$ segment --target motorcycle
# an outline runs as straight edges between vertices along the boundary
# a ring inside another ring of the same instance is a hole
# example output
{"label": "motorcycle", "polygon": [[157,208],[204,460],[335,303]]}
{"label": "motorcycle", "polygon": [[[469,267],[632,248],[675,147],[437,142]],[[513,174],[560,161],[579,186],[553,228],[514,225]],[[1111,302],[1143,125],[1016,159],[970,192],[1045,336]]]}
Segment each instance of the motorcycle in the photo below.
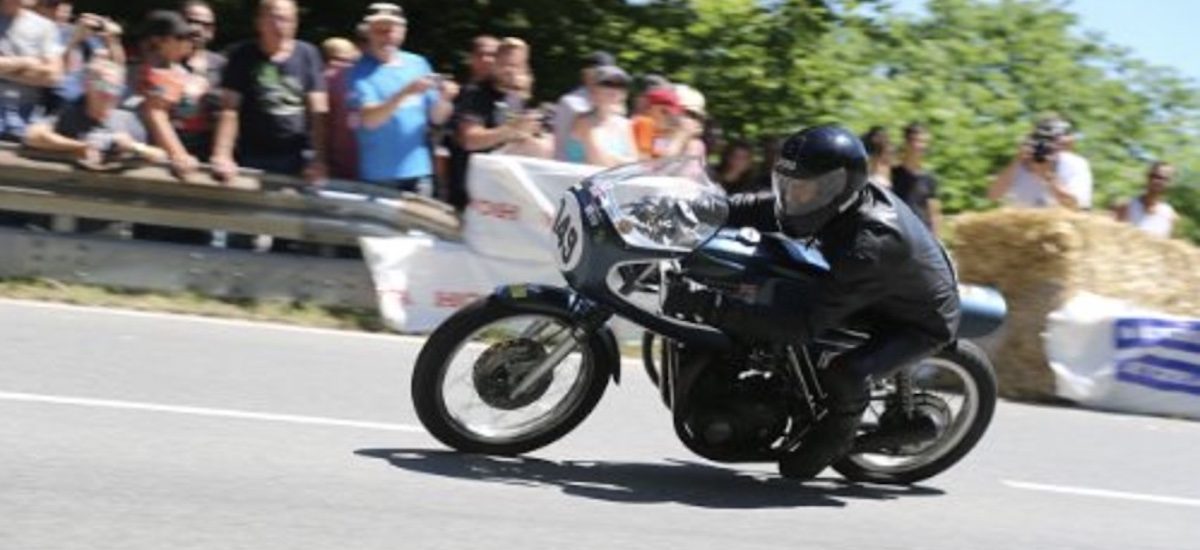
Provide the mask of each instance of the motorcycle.
{"label": "motorcycle", "polygon": [[[462,452],[517,456],[561,439],[587,417],[612,382],[621,382],[621,355],[610,322],[617,315],[645,329],[642,350],[644,367],[672,417],[675,433],[688,449],[706,459],[722,462],[777,461],[790,453],[803,453],[806,433],[827,411],[818,373],[836,357],[870,338],[870,319],[859,319],[803,345],[772,343],[747,344],[697,319],[662,310],[669,293],[706,290],[730,299],[764,303],[786,299],[800,301],[829,267],[818,251],[778,235],[724,226],[729,209],[723,189],[711,182],[696,159],[665,159],[622,166],[591,176],[564,193],[551,227],[557,244],[553,255],[568,286],[507,285],[456,312],[432,333],[418,356],[412,379],[412,399],[421,422],[440,442]],[[963,458],[983,436],[994,413],[997,386],[993,368],[985,353],[966,339],[987,335],[1001,324],[1006,313],[1003,297],[991,288],[960,286],[963,316],[958,340],[928,359],[871,382],[871,400],[850,452],[832,466],[848,480],[909,484],[937,475]],[[918,414],[933,421],[909,433],[880,429]]]}

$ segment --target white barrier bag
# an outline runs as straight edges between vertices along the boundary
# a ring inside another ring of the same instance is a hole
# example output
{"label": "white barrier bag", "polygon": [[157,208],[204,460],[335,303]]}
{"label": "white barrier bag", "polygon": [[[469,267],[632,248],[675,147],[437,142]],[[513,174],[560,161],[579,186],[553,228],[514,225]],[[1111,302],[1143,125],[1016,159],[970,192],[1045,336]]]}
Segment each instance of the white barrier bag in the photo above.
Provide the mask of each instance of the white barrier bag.
{"label": "white barrier bag", "polygon": [[563,192],[583,179],[602,169],[597,167],[531,158],[490,154],[476,154],[471,156],[467,182],[471,203],[463,216],[463,239],[465,244],[479,254],[497,258],[553,264],[554,243],[549,228]]}
{"label": "white barrier bag", "polygon": [[360,238],[366,261],[376,287],[380,313],[390,329],[406,333],[422,333],[429,332],[460,308],[504,284],[531,283],[562,285],[566,283],[553,265],[499,259],[480,256],[462,244],[445,242],[429,237]]}
{"label": "white barrier bag", "polygon": [[1148,311],[1117,300],[1082,293],[1050,315],[1045,339],[1047,356],[1056,378],[1056,394],[1087,406],[1109,410],[1186,417],[1200,420],[1200,319],[1189,319]]}

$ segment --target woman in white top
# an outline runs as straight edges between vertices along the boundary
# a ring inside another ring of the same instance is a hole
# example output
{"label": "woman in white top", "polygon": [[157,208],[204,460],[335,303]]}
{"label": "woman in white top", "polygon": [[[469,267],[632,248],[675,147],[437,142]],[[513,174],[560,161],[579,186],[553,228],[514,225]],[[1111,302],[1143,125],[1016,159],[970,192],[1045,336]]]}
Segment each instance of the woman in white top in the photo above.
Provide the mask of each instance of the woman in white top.
{"label": "woman in white top", "polygon": [[1152,164],[1147,174],[1145,193],[1117,207],[1116,214],[1118,219],[1130,223],[1147,233],[1164,238],[1172,237],[1178,216],[1174,209],[1166,202],[1164,196],[1175,171],[1174,166],[1160,161]]}

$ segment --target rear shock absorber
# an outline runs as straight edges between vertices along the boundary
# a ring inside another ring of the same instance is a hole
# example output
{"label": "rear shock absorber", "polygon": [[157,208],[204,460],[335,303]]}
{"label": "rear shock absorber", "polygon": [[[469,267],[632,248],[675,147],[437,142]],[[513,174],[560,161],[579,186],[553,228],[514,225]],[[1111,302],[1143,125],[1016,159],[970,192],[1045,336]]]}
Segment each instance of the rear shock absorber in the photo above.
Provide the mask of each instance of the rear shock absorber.
{"label": "rear shock absorber", "polygon": [[899,371],[894,377],[897,394],[897,402],[905,417],[908,418],[912,416],[914,409],[913,382],[911,369],[905,368]]}

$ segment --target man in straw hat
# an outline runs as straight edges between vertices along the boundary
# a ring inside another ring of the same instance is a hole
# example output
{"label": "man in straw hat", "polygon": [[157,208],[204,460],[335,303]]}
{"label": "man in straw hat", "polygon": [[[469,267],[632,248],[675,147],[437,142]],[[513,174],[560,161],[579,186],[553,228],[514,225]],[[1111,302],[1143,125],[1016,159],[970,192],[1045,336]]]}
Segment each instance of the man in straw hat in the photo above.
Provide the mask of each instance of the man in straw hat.
{"label": "man in straw hat", "polygon": [[453,101],[458,93],[458,86],[451,80],[433,73],[428,60],[418,55],[400,49],[406,36],[408,22],[402,9],[395,4],[377,3],[371,5],[363,20],[366,30],[366,45],[364,53],[350,73],[350,97],[347,105],[358,113],[357,137],[359,148],[359,177],[366,181],[428,196],[433,194],[433,163],[427,135],[430,124],[442,124],[453,113]]}

